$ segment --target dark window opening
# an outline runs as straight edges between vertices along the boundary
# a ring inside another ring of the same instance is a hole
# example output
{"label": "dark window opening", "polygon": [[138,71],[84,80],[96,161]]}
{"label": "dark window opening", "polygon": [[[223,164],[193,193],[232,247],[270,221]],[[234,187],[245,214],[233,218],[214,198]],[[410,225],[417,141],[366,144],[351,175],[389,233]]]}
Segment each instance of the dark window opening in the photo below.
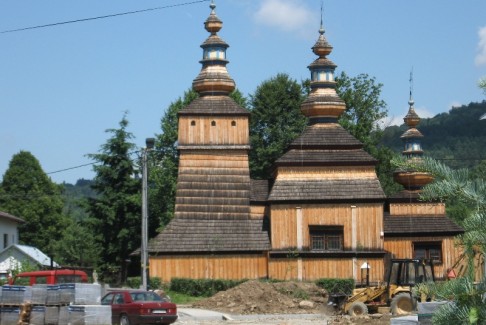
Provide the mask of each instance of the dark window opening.
{"label": "dark window opening", "polygon": [[309,226],[310,242],[310,250],[330,250],[332,251],[343,250],[343,226]]}
{"label": "dark window opening", "polygon": [[231,124],[231,126],[236,126],[236,121],[232,121]]}
{"label": "dark window opening", "polygon": [[212,121],[211,124],[211,126],[216,126],[216,122],[214,121]]}
{"label": "dark window opening", "polygon": [[196,122],[195,121],[191,121],[191,126],[195,126],[196,124]]}
{"label": "dark window opening", "polygon": [[442,263],[442,246],[441,242],[414,242],[413,245],[414,254],[414,258],[419,259],[424,259],[431,260],[436,263]]}

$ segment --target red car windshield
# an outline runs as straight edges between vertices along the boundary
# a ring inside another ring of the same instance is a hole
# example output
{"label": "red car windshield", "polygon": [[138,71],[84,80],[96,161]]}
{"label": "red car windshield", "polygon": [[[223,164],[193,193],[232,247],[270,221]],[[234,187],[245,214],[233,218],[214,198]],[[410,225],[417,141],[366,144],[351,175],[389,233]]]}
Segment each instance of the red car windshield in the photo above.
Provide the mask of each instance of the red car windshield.
{"label": "red car windshield", "polygon": [[162,298],[153,292],[131,292],[130,295],[133,301],[164,301]]}

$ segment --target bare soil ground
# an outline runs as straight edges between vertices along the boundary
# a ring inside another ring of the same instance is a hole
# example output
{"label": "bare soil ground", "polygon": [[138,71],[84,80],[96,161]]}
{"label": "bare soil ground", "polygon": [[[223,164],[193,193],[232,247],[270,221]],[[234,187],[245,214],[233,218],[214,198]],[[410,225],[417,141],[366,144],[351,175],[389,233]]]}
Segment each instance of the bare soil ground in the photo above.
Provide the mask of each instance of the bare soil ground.
{"label": "bare soil ground", "polygon": [[375,324],[379,325],[390,324],[390,315],[372,315],[361,317],[350,317],[346,315],[341,315],[335,311],[333,307],[327,305],[327,292],[313,283],[309,282],[296,282],[292,281],[280,282],[265,282],[254,280],[250,280],[238,286],[219,293],[209,298],[194,303],[192,307],[212,310],[235,315],[268,314],[322,314],[330,317],[328,324]]}

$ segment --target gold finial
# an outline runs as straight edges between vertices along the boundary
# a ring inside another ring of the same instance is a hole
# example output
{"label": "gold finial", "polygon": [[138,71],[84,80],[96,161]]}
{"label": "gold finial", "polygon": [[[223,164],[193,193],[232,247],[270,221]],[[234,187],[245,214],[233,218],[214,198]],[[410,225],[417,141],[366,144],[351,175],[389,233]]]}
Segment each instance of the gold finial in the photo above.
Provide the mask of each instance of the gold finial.
{"label": "gold finial", "polygon": [[410,128],[414,128],[419,124],[420,120],[420,118],[415,111],[414,107],[413,92],[413,66],[412,68],[409,80],[410,84],[409,99],[408,103],[409,105],[409,109],[407,114],[404,118],[404,121],[406,125]]}

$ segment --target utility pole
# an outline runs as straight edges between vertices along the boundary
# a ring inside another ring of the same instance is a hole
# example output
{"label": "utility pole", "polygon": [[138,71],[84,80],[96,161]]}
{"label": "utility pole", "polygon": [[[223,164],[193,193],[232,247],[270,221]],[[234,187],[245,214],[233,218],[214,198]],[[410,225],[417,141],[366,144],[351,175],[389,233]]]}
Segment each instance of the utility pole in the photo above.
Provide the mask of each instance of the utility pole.
{"label": "utility pole", "polygon": [[153,138],[146,138],[146,146],[143,150],[142,155],[142,211],[141,234],[141,263],[142,289],[147,291],[148,283],[148,175],[147,160],[148,152],[154,147],[155,139]]}

